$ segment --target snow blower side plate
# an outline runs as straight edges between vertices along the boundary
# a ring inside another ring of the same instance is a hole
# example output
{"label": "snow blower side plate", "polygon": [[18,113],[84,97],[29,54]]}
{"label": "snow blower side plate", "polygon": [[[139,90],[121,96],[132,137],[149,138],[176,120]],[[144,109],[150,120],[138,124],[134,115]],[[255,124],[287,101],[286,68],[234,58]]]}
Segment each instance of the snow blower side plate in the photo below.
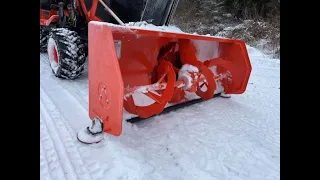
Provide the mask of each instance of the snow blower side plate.
{"label": "snow blower side plate", "polygon": [[111,134],[117,136],[121,135],[122,128],[123,100],[124,95],[123,94],[123,81],[120,68],[118,59],[116,53],[112,33],[110,28],[103,28],[100,26],[94,26],[93,28],[91,23],[89,27],[88,55],[89,59],[88,62],[89,72],[88,70],[89,82],[89,115],[91,120],[98,118],[103,121],[104,127],[103,131]]}

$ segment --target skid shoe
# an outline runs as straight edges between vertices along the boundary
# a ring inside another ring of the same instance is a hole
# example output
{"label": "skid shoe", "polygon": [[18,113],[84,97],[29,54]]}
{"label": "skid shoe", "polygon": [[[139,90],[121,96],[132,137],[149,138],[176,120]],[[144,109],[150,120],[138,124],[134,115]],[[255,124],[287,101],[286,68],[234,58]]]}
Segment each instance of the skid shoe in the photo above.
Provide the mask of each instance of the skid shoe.
{"label": "skid shoe", "polygon": [[92,122],[91,126],[89,126],[86,128],[77,133],[77,139],[81,142],[87,144],[92,144],[99,143],[102,139],[103,141],[104,136],[103,129],[103,123],[98,119],[94,119]]}

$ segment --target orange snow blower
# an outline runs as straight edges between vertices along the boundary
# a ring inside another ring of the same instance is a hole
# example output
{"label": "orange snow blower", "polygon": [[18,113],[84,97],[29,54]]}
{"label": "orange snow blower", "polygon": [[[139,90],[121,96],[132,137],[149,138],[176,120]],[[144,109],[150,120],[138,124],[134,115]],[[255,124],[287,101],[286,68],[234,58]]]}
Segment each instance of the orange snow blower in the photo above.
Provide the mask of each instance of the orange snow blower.
{"label": "orange snow blower", "polygon": [[77,134],[78,140],[85,143],[97,143],[103,139],[103,132],[117,136],[121,135],[123,119],[132,122],[137,118],[144,119],[164,112],[169,109],[210,99],[218,95],[226,97],[232,94],[240,94],[245,91],[251,71],[251,66],[244,41],[190,34],[179,32],[173,32],[168,27],[180,0],[40,0],[40,52],[47,52],[50,65],[55,76],[64,79],[77,79],[83,73],[86,59],[88,56],[89,74],[89,115],[93,124]]}
{"label": "orange snow blower", "polygon": [[[243,41],[182,33],[148,30],[140,28],[122,26],[101,22],[95,22],[91,21],[89,25],[88,47],[89,51],[89,115],[92,120],[97,119],[103,121],[103,131],[110,134],[117,136],[121,134],[123,116],[124,112],[143,118],[147,118],[161,113],[166,107],[188,102],[193,99],[198,99],[207,100],[211,98],[216,94],[240,94],[245,91],[251,71],[251,67],[245,44]],[[144,104],[141,99],[141,95],[147,97],[150,101]]]}

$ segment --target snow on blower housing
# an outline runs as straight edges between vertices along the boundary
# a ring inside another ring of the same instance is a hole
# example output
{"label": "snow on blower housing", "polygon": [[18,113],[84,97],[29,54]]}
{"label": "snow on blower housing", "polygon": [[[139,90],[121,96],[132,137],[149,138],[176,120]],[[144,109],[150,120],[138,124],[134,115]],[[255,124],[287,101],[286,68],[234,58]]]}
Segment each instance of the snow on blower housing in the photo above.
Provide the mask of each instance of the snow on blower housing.
{"label": "snow on blower housing", "polygon": [[49,63],[55,76],[66,79],[77,79],[83,71],[86,58],[90,61],[89,66],[89,116],[93,124],[78,134],[78,140],[84,143],[95,143],[103,140],[103,132],[118,136],[122,133],[122,119],[133,122],[139,119],[154,116],[173,108],[188,104],[196,103],[202,100],[207,100],[219,95],[227,97],[231,94],[240,94],[245,91],[251,71],[251,66],[244,41],[184,33],[176,28],[170,28],[168,25],[178,4],[178,0],[138,0],[134,1],[100,0],[40,0],[40,51],[47,51],[49,58]]}

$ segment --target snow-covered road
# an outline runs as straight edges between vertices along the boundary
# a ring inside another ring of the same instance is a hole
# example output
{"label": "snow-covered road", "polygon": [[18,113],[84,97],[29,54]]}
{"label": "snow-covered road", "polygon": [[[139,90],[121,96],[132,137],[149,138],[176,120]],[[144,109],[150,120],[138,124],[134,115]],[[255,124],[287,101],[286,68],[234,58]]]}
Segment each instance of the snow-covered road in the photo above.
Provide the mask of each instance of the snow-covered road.
{"label": "snow-covered road", "polygon": [[48,58],[46,54],[40,53],[40,179],[69,180],[84,179],[91,180],[100,179],[111,180],[115,179],[138,180],[213,180],[217,179],[222,180],[251,180],[280,179],[280,61],[276,59],[270,59],[253,48],[248,47],[253,69],[246,93],[241,95],[234,95],[229,99],[217,98],[169,113],[158,116],[134,125],[124,122],[123,133],[119,138],[108,135],[102,143],[95,145],[85,145],[78,142],[76,138],[76,132],[90,123],[88,116],[88,82],[86,73],[79,79],[75,81],[60,80],[53,75],[48,63]]}

